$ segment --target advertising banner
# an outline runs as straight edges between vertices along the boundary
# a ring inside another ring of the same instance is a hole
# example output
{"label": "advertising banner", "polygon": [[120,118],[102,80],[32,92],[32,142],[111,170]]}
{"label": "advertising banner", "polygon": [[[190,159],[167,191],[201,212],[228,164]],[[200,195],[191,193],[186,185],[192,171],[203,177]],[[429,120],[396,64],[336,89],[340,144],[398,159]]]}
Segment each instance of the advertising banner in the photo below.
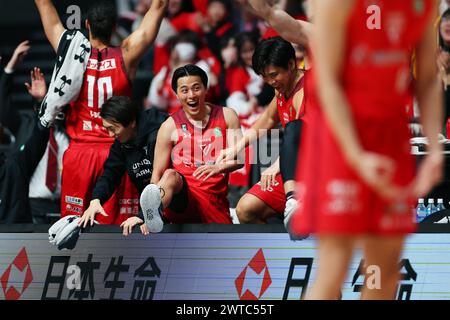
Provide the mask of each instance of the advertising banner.
{"label": "advertising banner", "polygon": [[[171,233],[155,234],[145,237],[139,234],[133,234],[125,239],[121,234],[103,233],[92,233],[82,234],[74,250],[60,252],[48,242],[48,235],[43,233],[1,233],[0,238],[0,299],[28,299],[95,300],[99,299],[168,300],[266,300],[299,299],[313,283],[317,269],[316,242],[313,238],[292,242],[286,233]],[[415,234],[409,237],[399,265],[402,275],[398,285],[397,298],[404,300],[450,299],[450,234]],[[359,299],[361,287],[366,276],[370,285],[377,286],[377,266],[366,266],[361,258],[361,252],[357,251],[352,261],[342,292],[342,299]]]}

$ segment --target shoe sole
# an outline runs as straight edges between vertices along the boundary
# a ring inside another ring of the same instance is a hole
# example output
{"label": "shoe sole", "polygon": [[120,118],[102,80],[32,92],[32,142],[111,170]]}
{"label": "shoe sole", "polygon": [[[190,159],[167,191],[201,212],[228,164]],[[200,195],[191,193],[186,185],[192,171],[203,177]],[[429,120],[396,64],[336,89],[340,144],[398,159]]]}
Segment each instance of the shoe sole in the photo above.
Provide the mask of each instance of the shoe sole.
{"label": "shoe sole", "polygon": [[159,210],[161,203],[161,198],[159,194],[159,186],[152,184],[146,187],[143,191],[140,197],[140,204],[143,212],[145,223],[147,227],[149,232],[154,233],[158,233],[162,231],[163,227],[163,223],[161,215]]}

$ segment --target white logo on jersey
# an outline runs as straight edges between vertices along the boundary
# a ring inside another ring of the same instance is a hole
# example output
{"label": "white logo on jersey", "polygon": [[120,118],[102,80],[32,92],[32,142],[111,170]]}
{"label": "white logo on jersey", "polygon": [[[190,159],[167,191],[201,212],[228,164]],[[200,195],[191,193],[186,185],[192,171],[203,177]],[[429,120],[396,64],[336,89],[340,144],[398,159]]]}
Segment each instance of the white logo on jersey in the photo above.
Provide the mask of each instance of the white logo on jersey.
{"label": "white logo on jersey", "polygon": [[211,144],[202,144],[204,145],[200,145],[201,150],[202,149],[204,157],[206,157],[209,153],[211,150],[211,146],[212,148]]}
{"label": "white logo on jersey", "polygon": [[92,122],[90,121],[83,120],[83,130],[88,131],[92,131]]}
{"label": "white logo on jersey", "polygon": [[104,60],[99,63],[98,64],[98,60],[93,59],[89,59],[89,61],[87,67],[89,69],[101,71],[111,70],[112,69],[116,69],[116,62],[114,58],[110,59],[108,59]]}
{"label": "white logo on jersey", "polygon": [[90,114],[91,118],[101,118],[100,116],[100,112],[90,111]]}
{"label": "white logo on jersey", "polygon": [[347,212],[356,212],[361,209],[360,193],[360,189],[359,185],[356,181],[348,180],[331,180],[328,184],[326,189],[328,198],[327,205],[327,210],[328,214],[339,214]]}
{"label": "white logo on jersey", "polygon": [[398,43],[400,40],[401,35],[402,35],[405,30],[406,23],[404,14],[400,12],[393,12],[395,13],[391,13],[386,17],[387,35],[391,43]]}

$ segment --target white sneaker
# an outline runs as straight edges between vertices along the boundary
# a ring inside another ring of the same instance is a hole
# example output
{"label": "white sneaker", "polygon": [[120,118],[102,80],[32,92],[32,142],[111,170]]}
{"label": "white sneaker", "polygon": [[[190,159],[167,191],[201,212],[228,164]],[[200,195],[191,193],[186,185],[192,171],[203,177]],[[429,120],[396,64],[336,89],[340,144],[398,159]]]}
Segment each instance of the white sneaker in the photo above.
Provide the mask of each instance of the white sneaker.
{"label": "white sneaker", "polygon": [[290,221],[294,213],[297,208],[297,200],[293,198],[290,198],[286,203],[284,213],[284,224],[287,231],[289,231],[290,223]]}
{"label": "white sneaker", "polygon": [[298,206],[298,200],[291,198],[286,202],[284,214],[284,223],[285,227],[289,234],[290,238],[292,241],[296,241],[303,240],[309,237],[309,234],[303,235],[296,234],[296,235],[293,234],[290,229],[290,222]]}
{"label": "white sneaker", "polygon": [[162,220],[162,203],[160,194],[160,190],[158,186],[154,184],[149,184],[143,191],[140,197],[140,205],[142,209],[145,223],[150,233],[159,233],[163,228],[164,224]]}

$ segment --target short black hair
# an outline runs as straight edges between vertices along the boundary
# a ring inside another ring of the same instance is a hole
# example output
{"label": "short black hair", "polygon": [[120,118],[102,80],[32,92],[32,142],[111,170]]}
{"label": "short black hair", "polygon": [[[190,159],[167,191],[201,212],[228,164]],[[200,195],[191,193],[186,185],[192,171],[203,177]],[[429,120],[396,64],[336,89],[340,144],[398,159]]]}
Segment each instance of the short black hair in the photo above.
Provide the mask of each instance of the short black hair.
{"label": "short black hair", "polygon": [[136,120],[139,112],[139,108],[129,97],[125,96],[113,96],[106,101],[102,106],[100,114],[101,118],[105,120],[114,122],[119,123],[125,127],[127,127],[132,121]]}
{"label": "short black hair", "polygon": [[279,67],[287,70],[289,66],[290,61],[295,61],[295,50],[291,43],[287,41],[280,37],[273,37],[261,41],[257,46],[254,53],[252,60],[252,66],[254,70],[257,74],[262,75],[266,67],[271,66]]}
{"label": "short black hair", "polygon": [[105,43],[109,44],[113,32],[118,20],[117,9],[114,1],[108,0],[97,0],[89,7],[87,14],[87,19],[90,25],[90,30],[93,37],[100,40]]}
{"label": "short black hair", "polygon": [[208,82],[208,77],[205,71],[196,65],[190,64],[184,66],[176,69],[173,74],[172,81],[172,88],[176,94],[177,90],[178,84],[177,82],[179,78],[190,76],[199,76],[205,88],[207,88]]}

